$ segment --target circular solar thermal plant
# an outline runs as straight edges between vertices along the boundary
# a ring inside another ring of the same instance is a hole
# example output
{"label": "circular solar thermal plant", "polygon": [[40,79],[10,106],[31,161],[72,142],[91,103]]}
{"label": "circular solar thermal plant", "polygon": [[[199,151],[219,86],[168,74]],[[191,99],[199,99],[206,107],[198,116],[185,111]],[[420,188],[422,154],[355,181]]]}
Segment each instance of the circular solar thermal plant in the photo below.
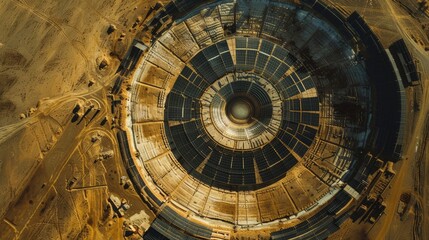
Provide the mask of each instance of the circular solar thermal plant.
{"label": "circular solar thermal plant", "polygon": [[[304,154],[313,141],[318,123],[317,121],[305,122],[308,126],[302,125],[301,129],[309,133],[302,137],[305,144],[292,140],[297,137],[285,132],[290,127],[296,131],[301,119],[291,119],[301,112],[291,110],[292,115],[285,109],[285,105],[293,94],[300,93],[296,83],[301,77],[295,73],[295,78],[282,76],[292,69],[291,63],[299,64],[299,60],[282,47],[269,41],[256,38],[239,37],[221,41],[205,48],[187,62],[174,84],[166,102],[165,131],[171,146],[178,150],[173,153],[180,164],[194,177],[212,186],[229,190],[241,190],[258,189],[274,183],[285,176],[288,170],[294,166]],[[318,107],[317,92],[313,90],[315,85],[305,68],[301,68],[299,74],[305,77],[306,85],[298,81],[303,91],[308,91],[307,96],[315,100],[313,104]],[[232,56],[239,53],[234,48],[243,43],[257,53],[252,63],[247,60],[241,66],[238,56],[233,61]],[[213,64],[218,61],[227,62],[233,65],[224,65],[224,69],[218,74],[216,68],[208,71],[207,64]],[[308,115],[318,117],[317,107]],[[197,106],[194,110],[185,107]],[[272,67],[271,74],[266,71]],[[293,96],[299,101],[300,96]],[[182,111],[172,111],[180,108]],[[270,63],[275,65],[270,67]]]}
{"label": "circular solar thermal plant", "polygon": [[[202,4],[187,15],[184,13],[152,43],[139,70],[140,78],[134,79],[129,108],[131,112],[129,120],[136,150],[139,154],[137,163],[145,183],[145,191],[150,189],[167,199],[166,203],[182,207],[197,216],[221,225],[226,223],[238,226],[258,226],[262,223],[278,224],[277,219],[285,222],[312,211],[317,211],[319,205],[327,202],[339,192],[338,183],[347,182],[350,173],[367,141],[371,107],[371,90],[365,63],[360,61],[354,49],[358,49],[357,44],[344,37],[331,23],[311,9],[291,2],[240,1],[236,2],[221,1],[207,5]],[[337,107],[339,100],[354,100],[346,106],[359,104],[353,120]]]}

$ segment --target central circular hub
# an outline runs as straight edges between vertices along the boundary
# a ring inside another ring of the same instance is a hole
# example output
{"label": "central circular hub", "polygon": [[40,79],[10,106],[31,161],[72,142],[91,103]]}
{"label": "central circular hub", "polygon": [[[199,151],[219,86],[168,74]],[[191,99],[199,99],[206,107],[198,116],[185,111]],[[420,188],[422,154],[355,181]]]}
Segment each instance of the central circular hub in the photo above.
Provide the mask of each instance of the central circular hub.
{"label": "central circular hub", "polygon": [[228,117],[231,121],[235,123],[242,124],[251,122],[251,121],[254,116],[255,108],[254,110],[254,105],[251,100],[241,96],[242,97],[237,97],[232,99],[227,102],[226,109],[226,113]]}
{"label": "central circular hub", "polygon": [[270,82],[261,77],[251,73],[231,73],[219,79],[206,89],[200,99],[201,109],[200,114],[205,132],[219,145],[233,150],[246,150],[257,149],[269,143],[275,136],[281,124],[282,114],[282,102],[279,94]]}
{"label": "central circular hub", "polygon": [[250,103],[249,102],[242,99],[239,99],[230,103],[230,113],[233,118],[239,120],[247,120],[251,118],[252,116],[252,108]]}

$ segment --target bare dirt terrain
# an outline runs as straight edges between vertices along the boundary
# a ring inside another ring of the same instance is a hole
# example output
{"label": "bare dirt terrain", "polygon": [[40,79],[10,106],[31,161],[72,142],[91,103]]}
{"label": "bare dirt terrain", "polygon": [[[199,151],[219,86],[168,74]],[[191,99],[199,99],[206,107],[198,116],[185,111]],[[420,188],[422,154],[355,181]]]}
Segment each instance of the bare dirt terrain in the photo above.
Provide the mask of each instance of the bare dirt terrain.
{"label": "bare dirt terrain", "polygon": [[[0,5],[0,99],[0,190],[2,194],[0,201],[0,239],[121,239],[123,234],[123,219],[115,216],[107,200],[112,193],[126,200],[131,208],[124,214],[126,218],[148,210],[131,186],[124,187],[120,177],[127,175],[122,165],[111,123],[105,119],[111,108],[106,96],[120,60],[134,35],[131,26],[137,17],[146,14],[152,3],[147,1],[128,1],[126,5],[119,1],[31,1],[5,0]],[[107,30],[112,23],[118,29],[109,35]],[[103,59],[109,64],[101,70],[99,65]],[[81,107],[77,115],[72,112],[78,103]],[[121,33],[125,33],[126,37],[118,42]]]}
{"label": "bare dirt terrain", "polygon": [[[104,76],[111,74],[111,71],[99,72],[97,68],[101,58],[110,58],[109,53],[113,51],[116,45],[127,45],[127,41],[120,43],[115,42],[121,32],[127,33],[130,26],[138,15],[143,15],[150,5],[148,1],[127,1],[126,5],[119,1],[47,1],[7,0],[1,2],[0,14],[1,18],[0,26],[2,30],[0,34],[0,77],[1,81],[0,94],[0,127],[16,122],[19,118],[20,114],[28,111],[30,107],[35,107],[40,99],[48,97],[56,97],[70,92],[87,91],[87,84],[91,81],[104,84],[107,80]],[[109,36],[105,33],[110,24],[115,24],[119,30]],[[116,59],[109,59],[112,64],[116,63]]]}

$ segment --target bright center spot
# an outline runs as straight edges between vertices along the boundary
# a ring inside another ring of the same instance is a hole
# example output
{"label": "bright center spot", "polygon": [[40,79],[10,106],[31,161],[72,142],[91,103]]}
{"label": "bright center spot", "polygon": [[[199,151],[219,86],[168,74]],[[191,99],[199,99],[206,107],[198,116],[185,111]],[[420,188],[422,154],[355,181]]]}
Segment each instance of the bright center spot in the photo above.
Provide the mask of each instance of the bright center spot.
{"label": "bright center spot", "polygon": [[244,101],[235,101],[231,107],[231,113],[233,117],[239,120],[245,120],[250,118],[251,113],[251,109],[250,104]]}

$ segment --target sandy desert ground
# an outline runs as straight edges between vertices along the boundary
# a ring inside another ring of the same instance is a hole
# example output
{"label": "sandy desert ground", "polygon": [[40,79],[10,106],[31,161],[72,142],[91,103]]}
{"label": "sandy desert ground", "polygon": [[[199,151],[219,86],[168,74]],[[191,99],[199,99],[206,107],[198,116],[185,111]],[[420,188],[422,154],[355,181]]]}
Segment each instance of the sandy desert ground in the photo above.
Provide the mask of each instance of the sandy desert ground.
{"label": "sandy desert ground", "polygon": [[[119,159],[115,146],[116,142],[110,131],[110,124],[99,125],[109,109],[104,101],[114,73],[120,61],[117,56],[123,55],[135,33],[131,28],[137,17],[146,15],[152,1],[129,1],[125,4],[121,1],[45,1],[5,0],[0,2],[0,97],[0,191],[3,195],[0,199],[0,216],[3,220],[0,224],[0,239],[67,239],[117,239],[122,237],[122,220],[112,218],[111,210],[107,208],[109,194],[115,192],[128,200],[133,206],[127,214],[138,213],[146,208],[131,188],[125,189],[120,183],[120,177],[126,174],[122,166],[113,160],[104,162],[95,162],[101,152],[114,149],[114,158]],[[93,105],[102,111],[89,123],[87,119],[79,125],[71,122],[73,109],[77,103]],[[75,187],[82,188],[97,186],[92,190],[67,190],[67,184],[75,178]],[[107,31],[110,24],[114,24],[118,30],[108,36]],[[110,65],[101,71],[98,66],[103,59]],[[93,135],[102,136],[94,144],[90,140]],[[127,36],[121,41],[117,41],[122,32]]]}
{"label": "sandy desert ground", "polygon": [[[94,81],[100,84],[106,83],[109,79],[103,78],[108,75],[118,60],[110,57],[110,53],[116,49],[120,55],[126,48],[127,40],[118,44],[115,40],[121,32],[128,33],[128,40],[132,34],[127,31],[137,16],[143,15],[150,5],[148,1],[129,1],[125,4],[120,1],[49,1],[6,0],[1,2],[0,14],[1,18],[0,47],[0,78],[2,82],[0,89],[0,126],[4,126],[18,121],[21,113],[26,113],[31,107],[35,107],[40,99],[47,98],[54,98],[71,92],[88,91],[87,85],[89,81]],[[103,72],[98,71],[97,66],[101,58],[107,58],[113,67]],[[106,32],[109,24],[115,24],[119,30],[108,36]]]}

